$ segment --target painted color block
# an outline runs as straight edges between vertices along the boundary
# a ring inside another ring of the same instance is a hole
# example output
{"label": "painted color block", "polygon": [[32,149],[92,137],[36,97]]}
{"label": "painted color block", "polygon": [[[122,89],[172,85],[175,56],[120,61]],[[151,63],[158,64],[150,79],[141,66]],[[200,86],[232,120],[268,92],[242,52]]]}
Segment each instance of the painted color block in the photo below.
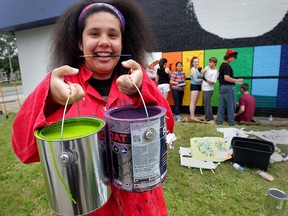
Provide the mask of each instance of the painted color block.
{"label": "painted color block", "polygon": [[233,63],[232,61],[231,66],[233,69],[235,78],[236,77],[241,77],[252,76],[253,60],[253,53],[254,49],[251,47],[245,47],[243,48],[231,48],[234,50],[239,53],[238,54],[237,58]]}
{"label": "painted color block", "polygon": [[[284,79],[279,79],[278,89],[277,100],[277,108],[288,108],[288,79],[286,78]],[[281,47],[281,53],[280,72],[280,76],[288,76],[288,46],[286,45]]]}
{"label": "painted color block", "polygon": [[174,102],[172,93],[172,89],[170,87],[170,89],[167,99],[170,105],[174,105]]}
{"label": "painted color block", "polygon": [[256,107],[271,108],[276,108],[276,97],[260,96],[254,96],[256,101]]}
{"label": "painted color block", "polygon": [[[255,47],[254,50],[253,72],[253,76],[259,76],[257,77],[266,76],[279,76],[281,46],[276,45],[278,46],[267,46]],[[256,96],[272,96],[276,97],[277,96],[278,88],[278,79],[255,79],[252,83],[252,94]]]}
{"label": "painted color block", "polygon": [[277,95],[278,83],[278,79],[255,79],[253,80],[252,81],[252,95],[257,96],[271,96],[276,97]]}
{"label": "painted color block", "polygon": [[254,52],[253,72],[253,76],[278,76],[279,74],[280,60],[281,48],[280,44],[276,46],[263,46],[255,47]]}
{"label": "painted color block", "polygon": [[282,46],[281,47],[281,54],[280,69],[280,76],[288,76],[288,45],[284,45]]}
{"label": "painted color block", "polygon": [[172,72],[176,71],[176,65],[175,67],[176,62],[182,62],[182,52],[163,52],[162,54],[162,58],[166,58],[168,62],[167,66],[168,68],[168,65],[172,64],[172,68],[171,70]]}
{"label": "painted color block", "polygon": [[189,106],[190,104],[190,99],[191,95],[190,88],[191,80],[189,79],[190,80],[186,80],[186,85],[184,89],[184,93],[183,102],[182,101],[183,106]]}
{"label": "painted color block", "polygon": [[219,100],[219,95],[220,97],[219,90],[219,82],[216,82],[214,85],[214,90],[211,101],[211,105],[214,106],[218,106]]}
{"label": "painted color block", "polygon": [[[288,79],[280,79],[279,82],[278,87],[277,104],[277,108],[288,108]],[[288,110],[287,111],[288,113]]]}

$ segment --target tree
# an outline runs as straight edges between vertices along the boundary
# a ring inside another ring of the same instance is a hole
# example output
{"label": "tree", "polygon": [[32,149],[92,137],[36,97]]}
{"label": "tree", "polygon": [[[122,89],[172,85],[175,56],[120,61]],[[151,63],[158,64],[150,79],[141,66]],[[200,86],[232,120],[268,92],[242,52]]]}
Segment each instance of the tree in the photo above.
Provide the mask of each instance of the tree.
{"label": "tree", "polygon": [[7,72],[8,80],[10,77],[11,73],[20,69],[19,67],[18,52],[16,43],[16,39],[14,35],[12,34],[0,34],[0,70]]}

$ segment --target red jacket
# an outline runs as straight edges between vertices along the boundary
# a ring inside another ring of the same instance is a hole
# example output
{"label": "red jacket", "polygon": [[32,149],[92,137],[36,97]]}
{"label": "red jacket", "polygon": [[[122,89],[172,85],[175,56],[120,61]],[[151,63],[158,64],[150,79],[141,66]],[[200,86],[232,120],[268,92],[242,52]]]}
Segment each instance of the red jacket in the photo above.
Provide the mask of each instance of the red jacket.
{"label": "red jacket", "polygon": [[[34,132],[36,129],[50,125],[58,121],[62,118],[64,107],[51,103],[48,99],[50,77],[49,73],[45,78],[27,98],[24,102],[14,121],[12,131],[12,143],[15,153],[24,164],[40,161]],[[84,65],[81,65],[79,74],[71,76],[66,76],[64,81],[80,84],[84,90],[86,94],[84,98],[76,104],[70,105],[66,112],[66,117],[78,116],[78,105],[80,108],[80,116],[93,116],[104,119],[104,113],[106,109],[126,104],[132,104],[137,107],[143,105],[142,101],[139,96],[128,96],[119,91],[116,82],[117,77],[114,77],[107,101],[103,99],[97,91],[87,83],[92,74]],[[90,215],[125,215],[137,215],[142,216],[163,215],[167,215],[165,203],[161,186],[149,192],[133,193],[118,189],[112,186],[113,193],[107,203],[97,211]],[[156,86],[143,70],[143,80],[141,90],[144,100],[147,105],[160,105],[166,108],[167,112],[166,125],[168,131],[173,132],[174,122],[172,111],[167,101],[160,93]]]}

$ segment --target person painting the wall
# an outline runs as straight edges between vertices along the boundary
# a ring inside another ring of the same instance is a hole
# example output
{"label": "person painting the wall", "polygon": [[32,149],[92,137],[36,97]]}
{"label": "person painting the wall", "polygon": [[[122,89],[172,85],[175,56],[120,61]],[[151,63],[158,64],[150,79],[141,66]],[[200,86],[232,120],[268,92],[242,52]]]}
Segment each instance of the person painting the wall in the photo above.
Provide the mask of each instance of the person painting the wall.
{"label": "person painting the wall", "polygon": [[170,81],[171,71],[170,67],[166,67],[167,65],[167,59],[165,58],[161,58],[159,61],[159,67],[157,70],[156,80],[158,83],[158,88],[166,100],[168,97],[168,96],[170,89]]}
{"label": "person painting the wall", "polygon": [[172,85],[172,94],[174,102],[174,112],[176,121],[181,121],[180,110],[181,105],[183,100],[184,92],[184,86],[186,85],[185,80],[186,79],[185,74],[183,71],[183,67],[182,62],[177,62],[175,66],[176,66],[176,71],[172,73],[170,80],[170,84]]}
{"label": "person painting the wall", "polygon": [[228,124],[232,127],[235,123],[235,119],[234,114],[236,107],[235,82],[239,82],[238,83],[244,82],[242,78],[237,78],[239,79],[234,78],[233,68],[229,65],[237,58],[238,53],[233,50],[228,50],[225,55],[224,58],[225,61],[220,65],[219,72],[219,92],[220,94],[218,106],[216,122],[219,125],[223,123],[224,119],[225,108],[226,110],[227,108],[228,120]]}
{"label": "person painting the wall", "polygon": [[211,104],[211,100],[214,90],[214,83],[216,83],[217,82],[218,74],[216,67],[217,62],[217,58],[213,57],[212,56],[209,60],[208,66],[205,67],[202,72],[203,72],[203,79],[202,86],[203,94],[204,106],[205,120],[208,121],[214,120],[213,112]]}
{"label": "person painting the wall", "polygon": [[236,121],[251,122],[253,119],[255,111],[256,103],[255,99],[249,92],[249,86],[247,83],[243,83],[240,87],[240,90],[243,95],[239,98],[239,109],[237,113],[235,113]]}
{"label": "person painting the wall", "polygon": [[[135,85],[140,89],[145,102],[150,105],[161,105],[167,110],[166,126],[168,131],[173,132],[174,124],[173,114],[167,101],[160,93],[157,87],[142,68],[140,64],[145,64],[145,53],[151,48],[152,34],[140,6],[133,0],[127,0],[123,1],[111,0],[109,4],[96,1],[79,1],[67,9],[57,22],[53,36],[51,53],[53,69],[27,98],[18,113],[13,124],[12,139],[12,144],[15,152],[22,162],[27,164],[40,161],[36,141],[33,134],[35,130],[52,124],[61,120],[65,104],[70,94],[69,103],[65,118],[78,116],[78,107],[82,116],[92,116],[104,119],[104,111],[120,105],[131,104],[136,107],[142,106],[143,104]],[[89,215],[105,216],[110,215],[133,215],[138,216],[167,215],[165,203],[161,186],[147,192],[137,193],[121,190],[111,185],[112,193],[107,203],[97,210]],[[131,59],[127,60],[121,54],[131,54]]]}
{"label": "person painting the wall", "polygon": [[200,96],[201,86],[203,79],[201,79],[202,74],[199,71],[199,60],[197,57],[193,57],[191,60],[190,65],[190,75],[191,83],[190,87],[191,95],[189,110],[190,110],[190,122],[200,122],[200,119],[196,117],[195,116],[195,111],[197,102]]}

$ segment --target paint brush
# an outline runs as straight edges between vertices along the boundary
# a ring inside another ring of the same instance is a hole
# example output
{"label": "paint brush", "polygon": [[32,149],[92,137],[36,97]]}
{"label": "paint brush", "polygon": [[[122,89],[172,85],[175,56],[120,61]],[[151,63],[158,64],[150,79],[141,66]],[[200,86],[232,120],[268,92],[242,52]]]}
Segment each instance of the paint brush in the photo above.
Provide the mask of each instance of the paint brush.
{"label": "paint brush", "polygon": [[100,57],[104,58],[113,57],[130,57],[133,55],[129,54],[112,54],[105,56],[103,54],[103,56],[96,53],[92,54],[86,55],[81,55],[78,57],[85,57],[83,58],[88,57]]}

